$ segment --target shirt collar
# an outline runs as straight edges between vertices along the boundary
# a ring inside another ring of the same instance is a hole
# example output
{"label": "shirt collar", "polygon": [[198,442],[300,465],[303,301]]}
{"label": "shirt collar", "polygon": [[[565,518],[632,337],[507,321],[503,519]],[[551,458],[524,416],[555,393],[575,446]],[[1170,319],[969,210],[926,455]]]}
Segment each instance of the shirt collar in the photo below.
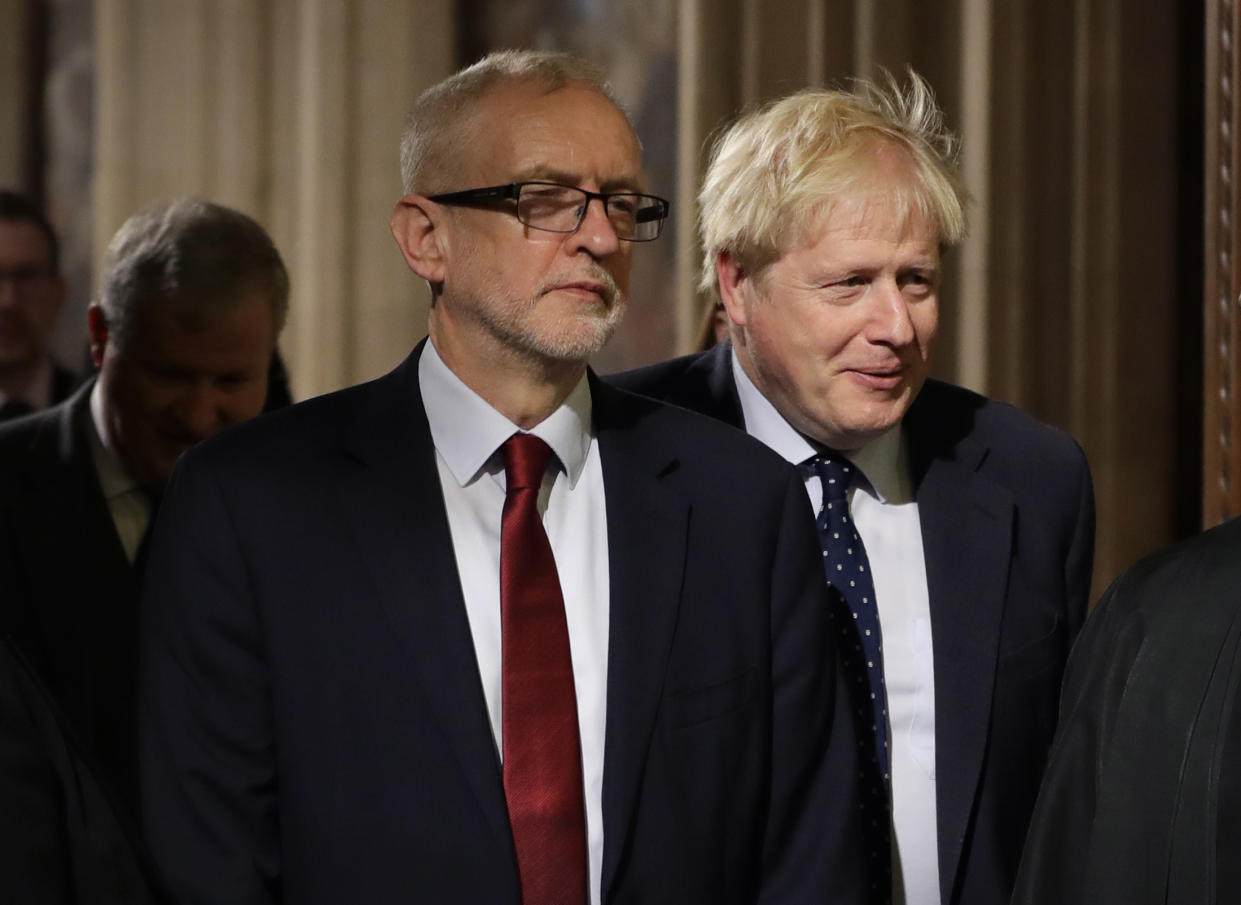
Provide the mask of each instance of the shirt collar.
{"label": "shirt collar", "polygon": [[741,407],[746,431],[772,449],[792,464],[798,465],[819,453],[819,449],[789,423],[754,384],[741,366],[734,348],[731,352],[732,369]]}
{"label": "shirt collar", "polygon": [[[501,445],[520,428],[495,409],[457,377],[438,355],[432,342],[428,340],[419,359],[418,374],[420,389],[434,445],[458,483],[463,487],[474,481],[486,470],[490,461]],[[528,432],[542,439],[550,446],[564,468],[571,487],[575,486],[583,472],[592,439],[591,422],[592,407],[588,378],[584,375],[564,402],[549,416]]]}
{"label": "shirt collar", "polygon": [[[754,384],[740,364],[734,348],[731,353],[732,370],[741,406],[746,431],[794,465],[799,465],[820,454],[823,449],[796,430]],[[843,453],[862,473],[882,503],[899,503],[912,501],[911,483],[901,424],[898,423],[859,449]]]}
{"label": "shirt collar", "polygon": [[84,417],[91,454],[104,496],[109,501],[139,489],[137,482],[127,473],[118,455],[105,439],[108,435],[104,427],[103,404],[100,384],[97,379],[90,392],[88,417]]}
{"label": "shirt collar", "polygon": [[901,504],[913,501],[912,485],[901,423],[898,423],[859,449],[851,452],[847,456],[867,479],[880,502],[892,504]]}

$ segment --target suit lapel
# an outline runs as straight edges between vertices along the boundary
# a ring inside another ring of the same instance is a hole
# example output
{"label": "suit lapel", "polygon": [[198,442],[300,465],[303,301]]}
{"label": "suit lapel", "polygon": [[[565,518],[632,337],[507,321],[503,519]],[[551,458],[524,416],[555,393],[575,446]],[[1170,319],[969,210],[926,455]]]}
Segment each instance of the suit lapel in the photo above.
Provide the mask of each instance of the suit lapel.
{"label": "suit lapel", "polygon": [[603,805],[604,845],[602,888],[605,902],[629,841],[629,832],[658,707],[678,611],[690,511],[687,502],[669,491],[663,479],[679,467],[678,460],[651,430],[643,428],[641,407],[631,397],[592,380],[592,402],[603,471],[607,513],[610,584],[610,627]]}
{"label": "suit lapel", "polygon": [[980,472],[989,450],[965,434],[949,435],[926,404],[915,406],[906,419],[923,540],[931,614],[935,678],[937,799],[940,881],[944,901],[949,903],[978,788],[989,728],[1001,626],[1011,553],[1014,501],[1009,493]]}
{"label": "suit lapel", "polygon": [[[128,626],[131,637],[136,611],[132,571],[116,530],[97,478],[88,439],[81,424],[89,403],[91,381],[65,406],[48,415],[43,431],[31,447],[15,540],[22,549],[21,561],[28,564],[27,574],[31,599],[42,601],[45,609],[35,615],[49,641],[48,655],[58,661],[55,672],[73,685],[75,694],[90,694],[82,674],[85,661],[118,649],[102,641]],[[65,562],[76,563],[75,569],[64,569]],[[116,606],[125,606],[126,612],[116,613]]]}
{"label": "suit lapel", "polygon": [[441,730],[506,856],[511,855],[512,845],[499,761],[489,722],[435,460],[435,454],[417,380],[420,346],[395,372],[375,382],[345,443],[356,462],[339,486],[339,495],[351,530],[368,567],[383,608],[418,675],[420,691],[430,704]]}

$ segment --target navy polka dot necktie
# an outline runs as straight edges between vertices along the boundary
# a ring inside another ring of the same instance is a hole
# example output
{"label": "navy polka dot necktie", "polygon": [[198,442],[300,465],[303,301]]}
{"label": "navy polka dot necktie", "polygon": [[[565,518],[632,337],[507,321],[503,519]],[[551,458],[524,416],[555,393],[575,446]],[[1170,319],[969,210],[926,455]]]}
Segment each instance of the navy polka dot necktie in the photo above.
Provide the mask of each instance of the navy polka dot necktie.
{"label": "navy polka dot necktie", "polygon": [[846,679],[861,751],[860,766],[861,805],[872,890],[871,902],[890,901],[891,859],[886,695],[883,678],[882,642],[873,581],[865,548],[850,516],[847,493],[851,482],[860,472],[846,459],[835,453],[817,456],[808,463],[819,477],[823,490],[823,501],[818,518],[824,568],[832,600],[832,620],[843,674]]}

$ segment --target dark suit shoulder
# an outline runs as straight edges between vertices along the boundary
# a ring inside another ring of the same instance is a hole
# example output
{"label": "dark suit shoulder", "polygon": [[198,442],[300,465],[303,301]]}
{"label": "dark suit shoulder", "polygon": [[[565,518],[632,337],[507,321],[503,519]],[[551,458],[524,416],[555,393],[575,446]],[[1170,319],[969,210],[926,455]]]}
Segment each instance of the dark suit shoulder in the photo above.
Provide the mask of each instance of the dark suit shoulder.
{"label": "dark suit shoulder", "polygon": [[1065,431],[1044,423],[1012,405],[992,399],[965,388],[935,380],[928,380],[904,421],[915,458],[965,458],[976,455],[984,461],[988,472],[1001,475],[1007,472],[1022,483],[1043,478],[1053,479],[1067,472],[1083,472],[1087,470],[1085,454],[1075,439]]}
{"label": "dark suit shoulder", "polygon": [[705,360],[709,353],[693,353],[650,365],[612,374],[605,377],[606,381],[625,390],[654,398],[659,398],[664,389],[679,382],[685,374]]}
{"label": "dark suit shoulder", "polygon": [[43,445],[54,442],[67,403],[62,403],[56,406],[2,423],[0,423],[0,459],[8,463],[13,462],[15,458],[23,458],[37,453]]}
{"label": "dark suit shoulder", "polygon": [[[633,429],[652,453],[659,456],[672,455],[724,480],[727,475],[735,481],[738,474],[744,474],[746,482],[753,483],[759,472],[766,472],[784,482],[792,466],[768,447],[745,432],[706,414],[611,385],[610,377],[605,383],[594,385],[596,424],[602,429],[617,426]],[[735,484],[729,487],[730,491],[737,489]]]}
{"label": "dark suit shoulder", "polygon": [[723,421],[740,429],[743,421],[731,368],[731,345],[725,342],[706,352],[693,354],[649,366],[608,376],[606,381],[625,390],[695,411]]}
{"label": "dark suit shoulder", "polygon": [[1113,622],[1136,620],[1144,622],[1166,618],[1174,622],[1182,620],[1185,606],[1193,605],[1194,621],[1217,619],[1224,623],[1232,618],[1241,605],[1236,589],[1241,588],[1241,517],[1236,517],[1168,548],[1149,555],[1128,568],[1115,580],[1096,609]]}
{"label": "dark suit shoulder", "polygon": [[83,386],[70,398],[50,408],[0,424],[0,487],[13,487],[0,494],[0,501],[12,503],[19,497],[26,497],[36,492],[37,488],[52,482],[63,487],[66,470],[80,477],[90,465],[90,454],[84,431],[78,427],[80,413],[87,408],[93,379]]}
{"label": "dark suit shoulder", "polygon": [[380,378],[318,396],[228,427],[187,451],[182,457],[183,462],[211,461],[232,467],[249,463],[266,467],[274,463],[306,462],[330,449],[338,449],[342,437],[363,411],[377,403],[376,397],[391,395],[390,383],[394,380],[394,372]]}

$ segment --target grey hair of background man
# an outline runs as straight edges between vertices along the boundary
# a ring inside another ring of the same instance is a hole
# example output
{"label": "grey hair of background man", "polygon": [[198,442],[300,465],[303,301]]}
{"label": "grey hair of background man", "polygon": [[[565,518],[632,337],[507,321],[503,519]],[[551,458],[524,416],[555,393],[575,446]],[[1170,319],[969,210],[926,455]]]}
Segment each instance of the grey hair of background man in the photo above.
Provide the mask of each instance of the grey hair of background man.
{"label": "grey hair of background man", "polygon": [[288,309],[289,279],[284,263],[269,235],[256,221],[239,211],[197,198],[181,198],[131,216],[111,239],[103,266],[99,303],[108,326],[109,341],[123,347],[132,329],[138,307],[151,303],[174,305],[180,313],[191,319],[209,316],[211,311],[229,308],[244,292],[261,291],[270,299],[277,335],[284,323]]}
{"label": "grey hair of background man", "polygon": [[460,159],[462,149],[469,146],[469,129],[476,104],[491,91],[503,85],[534,83],[549,93],[571,83],[579,83],[605,97],[629,120],[602,72],[591,63],[567,53],[512,50],[493,53],[424,91],[410,108],[401,142],[401,174],[405,193],[418,192],[425,195],[471,187],[450,184],[455,175],[454,164]]}
{"label": "grey hair of background man", "polygon": [[[809,238],[808,233],[826,216],[834,199],[859,191],[893,195],[906,211],[927,216],[936,226],[942,247],[956,245],[966,237],[966,194],[957,167],[958,141],[947,129],[928,83],[910,69],[908,87],[903,88],[886,72],[881,83],[856,79],[847,90],[808,89],[773,102],[739,119],[716,140],[699,197],[699,224],[703,255],[699,289],[718,292],[715,261],[727,251],[747,273],[757,276],[768,265]],[[877,179],[876,151],[892,148],[906,157],[913,177],[908,184],[890,185]]]}

